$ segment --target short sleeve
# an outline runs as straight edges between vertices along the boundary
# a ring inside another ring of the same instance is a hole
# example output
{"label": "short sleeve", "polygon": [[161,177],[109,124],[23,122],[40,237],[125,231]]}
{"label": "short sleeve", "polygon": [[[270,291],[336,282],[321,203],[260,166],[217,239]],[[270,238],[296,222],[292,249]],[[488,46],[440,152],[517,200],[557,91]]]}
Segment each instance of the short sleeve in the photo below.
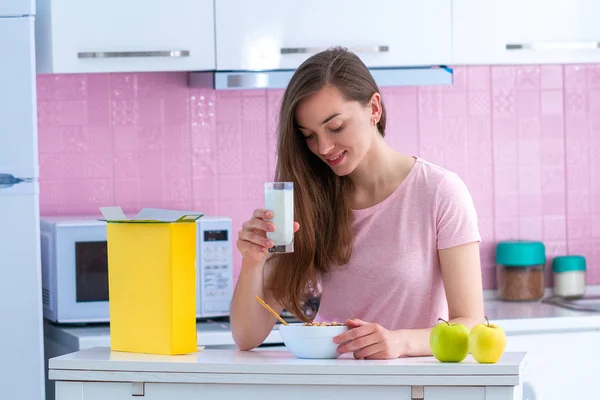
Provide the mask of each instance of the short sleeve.
{"label": "short sleeve", "polygon": [[439,186],[437,192],[435,205],[436,211],[437,245],[437,249],[444,249],[472,242],[480,242],[481,238],[478,226],[478,220],[476,211],[472,197],[466,185],[460,177],[454,173],[448,173]]}

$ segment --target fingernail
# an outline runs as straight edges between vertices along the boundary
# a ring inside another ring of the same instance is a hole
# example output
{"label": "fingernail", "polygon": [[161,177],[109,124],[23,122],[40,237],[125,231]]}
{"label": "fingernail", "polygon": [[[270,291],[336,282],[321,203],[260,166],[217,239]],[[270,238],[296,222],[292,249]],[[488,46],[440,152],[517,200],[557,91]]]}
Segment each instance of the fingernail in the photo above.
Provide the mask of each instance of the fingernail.
{"label": "fingernail", "polygon": [[271,241],[267,241],[267,243],[266,243],[268,248],[274,247],[273,246],[273,242]]}
{"label": "fingernail", "polygon": [[269,227],[269,231],[275,231],[275,226],[274,224],[270,224]]}
{"label": "fingernail", "polygon": [[334,341],[335,344],[338,344],[340,340],[339,339],[338,337],[334,337],[333,341]]}
{"label": "fingernail", "polygon": [[265,215],[266,215],[267,219],[268,218],[272,217],[272,213],[271,211],[267,211]]}

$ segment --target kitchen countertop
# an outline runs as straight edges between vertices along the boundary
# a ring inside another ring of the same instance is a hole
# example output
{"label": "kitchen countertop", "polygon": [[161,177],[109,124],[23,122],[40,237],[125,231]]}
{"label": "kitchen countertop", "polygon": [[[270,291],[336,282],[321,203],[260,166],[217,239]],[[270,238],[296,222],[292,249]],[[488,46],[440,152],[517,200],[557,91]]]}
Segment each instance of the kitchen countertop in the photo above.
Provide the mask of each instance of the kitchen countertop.
{"label": "kitchen countertop", "polygon": [[[541,302],[508,302],[495,299],[494,292],[486,292],[485,307],[485,312],[490,322],[501,326],[508,335],[534,333],[542,333],[566,331],[595,330],[600,330],[600,313],[576,311]],[[109,328],[107,324],[97,325],[68,326],[52,324],[45,320],[45,338],[64,344],[69,347],[81,350],[94,347],[110,345]],[[215,347],[224,346],[230,347],[234,345],[231,333],[230,324],[227,319],[201,321],[197,323],[198,345]],[[264,343],[268,345],[282,344],[282,340],[276,326],[266,339]],[[600,286],[588,286],[586,295],[600,295]]]}
{"label": "kitchen countertop", "polygon": [[[501,326],[508,335],[534,333],[543,333],[588,330],[600,330],[600,312],[578,311],[569,309],[552,304],[548,304],[543,301],[553,295],[551,288],[545,290],[544,300],[529,302],[511,302],[498,299],[494,290],[485,292],[484,311],[490,322]],[[586,287],[586,296],[593,297],[600,296],[600,284]]]}
{"label": "kitchen countertop", "polygon": [[[45,337],[51,340],[62,344],[68,348],[83,350],[94,347],[110,345],[110,333],[108,324],[80,325],[58,325],[45,321],[44,325]],[[222,346],[234,346],[229,320],[223,320],[209,320],[197,322],[198,345],[215,347]],[[264,342],[266,344],[282,344],[282,339],[276,327],[269,335]]]}
{"label": "kitchen countertop", "polygon": [[491,323],[496,324],[502,327],[508,335],[514,334],[539,333],[582,330],[600,330],[600,313],[577,311],[571,310],[557,306],[540,302],[522,303],[505,302],[499,300],[485,301],[485,312],[487,317]]}

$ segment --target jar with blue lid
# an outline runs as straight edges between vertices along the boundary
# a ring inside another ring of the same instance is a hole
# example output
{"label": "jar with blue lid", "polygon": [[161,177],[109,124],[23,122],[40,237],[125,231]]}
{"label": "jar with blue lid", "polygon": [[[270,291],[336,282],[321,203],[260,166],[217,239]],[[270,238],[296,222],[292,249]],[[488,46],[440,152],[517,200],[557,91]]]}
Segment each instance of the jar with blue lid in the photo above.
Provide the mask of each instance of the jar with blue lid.
{"label": "jar with blue lid", "polygon": [[541,299],[544,294],[544,274],[546,259],[545,247],[542,242],[517,240],[519,241],[505,241],[497,243],[496,252],[496,272],[498,295],[501,299],[512,301],[533,301]]}
{"label": "jar with blue lid", "polygon": [[584,257],[579,255],[568,255],[564,256],[555,257],[552,262],[552,267],[554,282],[554,291],[555,295],[566,298],[577,298],[581,297],[585,294],[586,278],[586,261]]}

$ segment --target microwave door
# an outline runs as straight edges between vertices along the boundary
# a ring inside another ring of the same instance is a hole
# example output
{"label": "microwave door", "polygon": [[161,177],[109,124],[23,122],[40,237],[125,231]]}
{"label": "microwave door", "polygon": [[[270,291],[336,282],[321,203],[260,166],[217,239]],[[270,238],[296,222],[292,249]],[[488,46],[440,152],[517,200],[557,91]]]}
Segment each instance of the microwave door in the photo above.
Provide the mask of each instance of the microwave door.
{"label": "microwave door", "polygon": [[109,322],[108,263],[106,237],[106,229],[104,225],[95,223],[88,225],[70,225],[66,223],[53,231],[56,239],[56,254],[54,258],[56,269],[56,293],[61,294],[56,298],[57,308],[56,322],[61,323],[86,323]]}
{"label": "microwave door", "polygon": [[106,241],[83,241],[75,243],[75,267],[76,303],[102,301],[107,302],[109,297],[108,290],[108,270],[107,247]]}

